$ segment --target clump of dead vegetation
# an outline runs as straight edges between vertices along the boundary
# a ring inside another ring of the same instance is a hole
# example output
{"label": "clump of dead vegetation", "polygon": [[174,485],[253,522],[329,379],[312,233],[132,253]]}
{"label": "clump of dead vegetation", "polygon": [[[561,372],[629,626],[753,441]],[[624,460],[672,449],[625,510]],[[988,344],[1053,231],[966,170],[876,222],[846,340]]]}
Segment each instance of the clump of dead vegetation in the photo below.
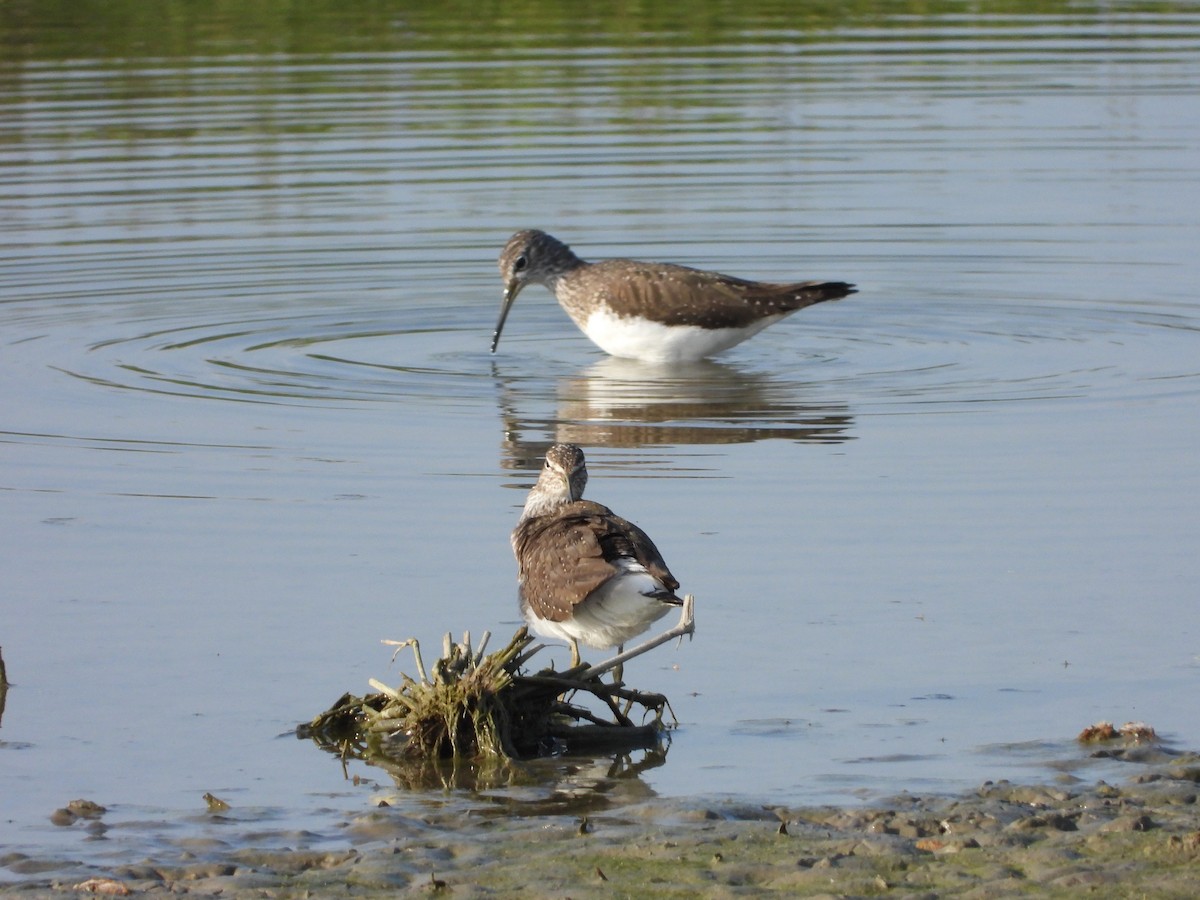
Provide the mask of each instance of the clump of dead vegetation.
{"label": "clump of dead vegetation", "polygon": [[624,662],[674,638],[694,633],[691,597],[687,597],[679,624],[661,635],[594,667],[585,663],[560,673],[548,668],[529,675],[524,670],[543,647],[522,627],[500,651],[485,653],[490,636],[486,631],[475,647],[468,632],[458,643],[447,633],[439,659],[427,670],[417,640],[385,641],[396,648],[394,656],[410,648],[416,667],[417,678],[402,673],[400,684],[392,687],[372,678],[369,683],[375,692],[360,696],[347,693],[296,733],[345,758],[361,758],[388,763],[435,764],[445,760],[478,762],[520,760],[540,756],[652,747],[665,727],[664,718],[670,704],[663,694],[629,689],[621,681],[603,680],[601,676],[622,666]]}

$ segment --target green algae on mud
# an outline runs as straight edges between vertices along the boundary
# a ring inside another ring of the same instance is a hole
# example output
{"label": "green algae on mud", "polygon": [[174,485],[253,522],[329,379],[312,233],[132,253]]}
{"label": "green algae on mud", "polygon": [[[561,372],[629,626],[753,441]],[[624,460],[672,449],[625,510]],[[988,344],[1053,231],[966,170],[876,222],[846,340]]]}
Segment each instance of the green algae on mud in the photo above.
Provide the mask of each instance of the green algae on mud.
{"label": "green algae on mud", "polygon": [[0,896],[59,897],[90,878],[111,879],[129,891],[242,897],[447,895],[500,897],[569,896],[576,898],[728,896],[1073,897],[1086,890],[1104,896],[1193,897],[1200,858],[1200,755],[1184,754],[1147,763],[1141,754],[1120,755],[1131,764],[1128,783],[1017,784],[999,780],[954,797],[902,795],[869,806],[784,808],[738,803],[702,805],[647,798],[580,818],[575,815],[481,815],[478,797],[417,813],[384,799],[343,823],[344,846],[333,850],[255,848],[262,831],[201,846],[181,843],[172,855],[168,838],[155,846],[153,860],[136,850],[137,862],[75,868],[67,876],[50,874],[54,862],[16,854],[0,855],[0,864],[25,882],[0,886]]}

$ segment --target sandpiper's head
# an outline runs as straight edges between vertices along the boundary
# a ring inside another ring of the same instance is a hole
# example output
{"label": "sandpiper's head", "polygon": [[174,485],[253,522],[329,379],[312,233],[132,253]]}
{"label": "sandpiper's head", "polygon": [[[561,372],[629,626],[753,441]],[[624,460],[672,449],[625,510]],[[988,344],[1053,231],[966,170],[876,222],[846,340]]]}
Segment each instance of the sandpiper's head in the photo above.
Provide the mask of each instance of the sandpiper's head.
{"label": "sandpiper's head", "polygon": [[529,283],[541,283],[552,290],[559,277],[579,265],[580,261],[566,244],[539,230],[524,230],[516,233],[509,239],[498,260],[499,270],[505,285],[501,311],[495,330],[491,350],[495,352],[508,312],[520,291]]}
{"label": "sandpiper's head", "polygon": [[522,517],[543,514],[559,506],[582,499],[588,478],[583,450],[576,445],[560,443],[550,447],[546,454],[545,461],[537,482],[529,493]]}

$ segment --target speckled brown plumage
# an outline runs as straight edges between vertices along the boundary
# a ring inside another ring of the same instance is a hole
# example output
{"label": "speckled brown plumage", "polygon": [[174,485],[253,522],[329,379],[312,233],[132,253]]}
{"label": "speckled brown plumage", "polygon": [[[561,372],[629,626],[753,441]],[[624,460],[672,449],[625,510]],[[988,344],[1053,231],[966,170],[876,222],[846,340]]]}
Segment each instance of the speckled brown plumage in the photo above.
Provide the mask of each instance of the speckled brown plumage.
{"label": "speckled brown plumage", "polygon": [[514,531],[512,541],[519,564],[519,581],[522,598],[539,618],[561,623],[574,615],[575,608],[586,601],[590,595],[620,571],[616,567],[619,560],[632,560],[642,565],[664,588],[652,597],[672,605],[683,602],[673,593],[679,586],[652,540],[638,527],[601,504],[586,500],[579,500],[557,508],[552,514],[523,519]]}
{"label": "speckled brown plumage", "polygon": [[805,282],[784,284],[750,281],[712,272],[664,263],[650,263],[628,260],[605,260],[582,267],[560,282],[557,294],[568,312],[586,309],[590,304],[603,303],[618,314],[652,319],[668,326],[691,325],[709,329],[742,328],[770,314],[788,313],[828,300],[838,299],[854,291],[850,285],[838,282]]}
{"label": "speckled brown plumage", "polygon": [[577,641],[599,648],[619,646],[683,601],[673,593],[679,586],[652,540],[637,526],[598,503],[581,499],[588,477],[583,452],[574,444],[556,444],[548,450],[542,472],[530,493],[511,540],[517,562],[520,603],[523,616],[538,634],[565,639],[571,644],[573,662],[578,663]]}

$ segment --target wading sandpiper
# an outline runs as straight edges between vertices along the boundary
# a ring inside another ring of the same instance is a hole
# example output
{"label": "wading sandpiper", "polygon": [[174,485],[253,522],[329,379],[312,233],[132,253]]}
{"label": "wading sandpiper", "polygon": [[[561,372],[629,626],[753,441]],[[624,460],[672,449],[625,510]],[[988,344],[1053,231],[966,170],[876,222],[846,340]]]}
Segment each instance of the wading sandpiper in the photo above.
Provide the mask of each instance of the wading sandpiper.
{"label": "wading sandpiper", "polygon": [[524,230],[512,235],[500,256],[498,265],[506,287],[491,349],[495,352],[508,313],[519,292],[529,283],[546,286],[585,335],[610,355],[659,363],[698,360],[728,349],[798,310],[825,301],[836,300],[856,292],[852,283],[813,281],[790,283],[759,282],[672,264],[619,259],[588,263],[578,258],[567,245],[540,230]]}

